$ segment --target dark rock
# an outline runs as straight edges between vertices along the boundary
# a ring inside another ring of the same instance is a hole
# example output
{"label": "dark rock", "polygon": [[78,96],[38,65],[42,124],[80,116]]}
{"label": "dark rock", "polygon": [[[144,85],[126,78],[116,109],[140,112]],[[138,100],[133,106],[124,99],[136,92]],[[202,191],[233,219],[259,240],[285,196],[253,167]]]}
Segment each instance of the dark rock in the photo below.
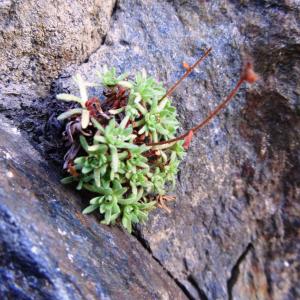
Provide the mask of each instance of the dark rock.
{"label": "dark rock", "polygon": [[187,299],[174,282],[144,248],[131,236],[116,227],[112,228],[100,225],[98,221],[92,216],[86,217],[81,214],[82,204],[78,197],[60,184],[56,175],[51,173],[41,157],[20,134],[15,128],[7,124],[1,117],[0,143],[0,299],[120,299]]}
{"label": "dark rock", "polygon": [[[251,57],[261,79],[255,86],[244,88],[226,110],[194,138],[186,158],[181,167],[176,189],[177,201],[172,205],[172,215],[159,211],[153,213],[147,226],[139,228],[139,239],[159,262],[193,299],[296,299],[300,297],[299,284],[299,238],[300,210],[299,206],[300,166],[300,111],[300,8],[297,0],[283,1],[141,1],[118,1],[104,45],[90,56],[87,63],[72,66],[64,70],[64,75],[52,85],[52,93],[63,90],[77,92],[69,76],[78,71],[91,80],[95,79],[94,72],[105,64],[116,67],[120,71],[129,71],[133,74],[143,68],[169,86],[184,72],[182,61],[192,64],[209,46],[213,47],[212,55],[174,92],[174,102],[185,130],[202,119],[221,101],[238,79],[244,59]],[[61,130],[49,118],[63,109],[62,103],[54,102],[54,94],[30,105],[24,117],[24,110],[12,111],[3,106],[3,113],[24,129],[43,155],[59,160],[58,146],[52,145],[51,153],[46,152],[52,137],[38,134],[47,122],[53,137]]]}

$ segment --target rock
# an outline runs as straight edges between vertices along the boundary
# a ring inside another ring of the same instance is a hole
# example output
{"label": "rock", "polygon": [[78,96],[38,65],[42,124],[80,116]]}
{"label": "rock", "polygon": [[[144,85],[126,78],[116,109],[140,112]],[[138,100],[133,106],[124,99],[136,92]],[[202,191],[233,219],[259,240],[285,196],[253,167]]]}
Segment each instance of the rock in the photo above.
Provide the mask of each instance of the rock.
{"label": "rock", "polygon": [[[170,87],[183,73],[182,61],[192,64],[209,46],[213,47],[212,55],[173,93],[184,131],[202,119],[223,99],[238,80],[244,60],[251,58],[262,79],[253,87],[244,87],[228,108],[194,138],[179,174],[176,191],[177,201],[170,205],[173,211],[170,215],[158,210],[152,214],[146,226],[138,228],[137,236],[144,246],[178,283],[191,299],[296,299],[300,297],[299,283],[299,227],[300,221],[299,200],[300,166],[299,155],[300,117],[299,113],[300,91],[300,30],[298,1],[178,1],[142,1],[125,0],[118,1],[105,42],[89,59],[86,64],[68,66],[60,78],[52,84],[52,94],[31,104],[27,111],[10,111],[4,107],[3,113],[28,132],[31,140],[46,157],[59,161],[58,149],[61,145],[48,146],[60,135],[60,124],[54,124],[54,118],[64,107],[54,99],[54,94],[59,91],[77,92],[69,75],[79,72],[91,80],[96,79],[94,72],[105,64],[116,67],[120,71],[128,71],[133,74],[143,68]],[[97,91],[91,89],[91,95],[97,95]]]}
{"label": "rock", "polygon": [[[170,86],[183,72],[182,61],[193,62],[210,46],[214,47],[212,55],[176,91],[174,97],[185,129],[200,120],[221,101],[238,79],[244,58],[250,56],[262,78],[259,84],[240,93],[235,102],[196,137],[181,168],[176,192],[177,200],[170,216],[160,210],[154,213],[148,225],[141,228],[140,235],[151,252],[194,298],[213,299],[253,299],[271,299],[296,298],[299,292],[295,288],[299,273],[297,269],[296,230],[292,228],[300,221],[297,203],[297,188],[299,165],[299,116],[296,108],[299,103],[299,23],[296,19],[300,9],[294,4],[280,5],[269,1],[259,4],[249,2],[225,4],[214,2],[199,5],[197,1],[166,3],[148,3],[141,1],[135,5],[130,1],[123,1],[118,8],[104,46],[91,56],[89,63],[81,66],[77,70],[92,79],[92,69],[99,69],[104,63],[119,67],[120,71],[128,70],[132,72],[144,68]],[[60,85],[69,89],[73,87],[70,81],[62,79]],[[281,249],[288,246],[291,252],[288,256]],[[291,230],[294,234],[290,237],[283,233]],[[289,213],[292,209],[297,211],[295,217]],[[283,267],[286,260],[290,267]]]}
{"label": "rock", "polygon": [[[51,82],[60,74],[63,68],[73,63],[82,63],[93,52],[100,47],[108,29],[110,18],[115,0],[77,1],[64,1],[60,0],[54,2],[41,0],[35,1],[27,1],[5,0],[0,3],[0,49],[0,67],[1,91],[0,96],[1,102],[5,102],[5,107],[14,109],[28,104],[33,97],[48,95]],[[10,100],[9,104],[5,101],[9,96]]]}
{"label": "rock", "polygon": [[92,216],[87,217],[81,214],[83,205],[78,197],[72,192],[61,185],[56,175],[52,173],[43,159],[21,135],[19,131],[1,118],[0,141],[0,298],[5,299],[124,299],[186,299],[186,297],[162,268],[140,244],[131,236],[116,227],[112,228],[102,225]]}

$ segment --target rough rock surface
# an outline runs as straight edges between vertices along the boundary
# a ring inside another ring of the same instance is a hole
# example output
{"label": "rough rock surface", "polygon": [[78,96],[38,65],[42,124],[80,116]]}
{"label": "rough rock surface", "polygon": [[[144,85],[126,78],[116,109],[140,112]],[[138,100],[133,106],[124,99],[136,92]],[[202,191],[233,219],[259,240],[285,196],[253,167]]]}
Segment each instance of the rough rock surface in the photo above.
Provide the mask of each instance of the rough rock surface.
{"label": "rough rock surface", "polygon": [[180,171],[176,192],[177,200],[172,206],[172,215],[159,211],[153,213],[147,226],[139,228],[137,236],[142,243],[178,283],[189,297],[195,299],[296,299],[300,297],[299,247],[300,225],[300,125],[299,107],[300,103],[300,8],[297,0],[281,1],[138,1],[122,0],[117,4],[104,45],[91,56],[87,63],[66,68],[63,76],[52,85],[52,95],[36,101],[26,110],[14,112],[4,108],[4,114],[29,133],[30,138],[46,157],[59,161],[58,150],[53,137],[60,134],[61,127],[53,121],[53,116],[62,109],[62,105],[55,103],[53,94],[59,91],[75,91],[70,76],[75,72],[80,72],[91,80],[95,78],[93,72],[106,64],[117,67],[119,71],[134,72],[143,68],[170,86],[183,72],[182,61],[193,63],[209,46],[213,46],[213,54],[174,92],[174,102],[178,109],[184,130],[207,115],[209,111],[219,103],[238,79],[244,58],[250,55],[262,79],[254,86],[241,91],[235,101],[205,129],[195,137]]}
{"label": "rough rock surface", "polygon": [[81,215],[82,206],[79,198],[73,193],[62,187],[56,175],[50,172],[43,159],[21,135],[17,130],[1,118],[0,141],[0,291],[0,299],[55,299],[59,300],[96,299],[186,299],[186,297],[162,268],[140,244],[135,239],[118,228],[109,228],[105,226],[101,226],[96,218]]}
{"label": "rough rock surface", "polygon": [[[90,54],[100,47],[108,29],[110,18],[115,0],[87,0],[83,1],[71,0],[46,1],[42,0],[4,0],[0,4],[0,101],[5,103],[5,107],[17,108],[28,105],[33,97],[47,95],[51,82],[60,74],[63,68],[73,63],[83,62]],[[6,102],[9,97],[9,103]]]}

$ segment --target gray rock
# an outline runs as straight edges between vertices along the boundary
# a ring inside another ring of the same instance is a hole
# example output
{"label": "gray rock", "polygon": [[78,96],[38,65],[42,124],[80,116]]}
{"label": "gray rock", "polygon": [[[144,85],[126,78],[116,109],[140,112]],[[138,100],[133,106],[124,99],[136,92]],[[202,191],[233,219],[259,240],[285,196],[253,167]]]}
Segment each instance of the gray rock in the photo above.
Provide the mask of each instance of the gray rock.
{"label": "gray rock", "polygon": [[[0,97],[0,101],[5,103],[6,108],[19,108],[21,104],[26,105],[34,97],[47,95],[52,81],[60,74],[63,68],[73,63],[81,63],[93,52],[100,47],[107,31],[111,14],[115,1],[111,0],[82,1],[64,0],[55,1],[33,0],[5,0],[0,3]],[[5,101],[9,96],[10,102]]]}
{"label": "gray rock", "polygon": [[[133,74],[143,68],[170,87],[183,73],[182,60],[192,64],[208,47],[213,46],[212,55],[174,92],[174,98],[184,130],[202,119],[223,99],[238,80],[244,59],[251,57],[261,80],[253,86],[244,88],[226,110],[194,138],[186,158],[181,167],[176,189],[177,201],[173,204],[171,216],[160,210],[153,213],[147,225],[139,228],[138,238],[172,277],[176,279],[191,299],[296,299],[300,297],[299,284],[299,235],[300,213],[299,201],[300,167],[299,138],[300,72],[300,8],[297,0],[283,1],[141,1],[125,0],[118,2],[104,45],[91,55],[87,63],[66,68],[63,76],[52,85],[52,93],[59,91],[77,92],[71,79],[66,76],[79,72],[91,80],[96,79],[94,72],[105,64],[116,67],[120,71],[128,71]],[[40,101],[33,102],[27,111],[12,111],[4,108],[3,113],[28,132],[31,139],[44,155],[59,162],[55,145],[49,150],[50,141],[56,140],[61,128],[53,123],[53,116],[62,110],[62,105],[54,101],[54,94]],[[99,95],[97,91],[91,89],[91,95]]]}
{"label": "gray rock", "polygon": [[55,174],[51,173],[41,157],[20,134],[18,130],[1,118],[0,143],[0,299],[9,299],[119,299],[187,299],[174,282],[144,248],[131,236],[116,227],[112,228],[100,225],[94,216],[86,217],[81,214],[82,204],[79,198],[72,192],[62,186]]}

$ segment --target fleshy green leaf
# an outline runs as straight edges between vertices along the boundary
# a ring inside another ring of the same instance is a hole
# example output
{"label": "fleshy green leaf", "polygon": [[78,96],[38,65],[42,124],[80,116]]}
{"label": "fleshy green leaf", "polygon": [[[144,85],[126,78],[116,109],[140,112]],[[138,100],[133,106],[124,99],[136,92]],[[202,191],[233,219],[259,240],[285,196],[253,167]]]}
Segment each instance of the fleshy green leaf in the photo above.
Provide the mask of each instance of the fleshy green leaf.
{"label": "fleshy green leaf", "polygon": [[91,118],[93,125],[102,133],[104,133],[104,128],[103,127],[96,119],[92,118]]}
{"label": "fleshy green leaf", "polygon": [[90,118],[90,114],[88,110],[87,109],[83,109],[82,112],[82,114],[81,125],[83,129],[87,128],[89,123]]}
{"label": "fleshy green leaf", "polygon": [[88,152],[89,146],[87,142],[85,137],[81,135],[80,138],[80,143],[83,148],[86,152]]}
{"label": "fleshy green leaf", "polygon": [[125,229],[130,233],[132,232],[132,225],[131,221],[127,216],[123,216],[122,220],[122,224]]}
{"label": "fleshy green leaf", "polygon": [[99,187],[101,186],[100,175],[100,168],[96,168],[98,169],[94,169],[94,177],[96,186]]}
{"label": "fleshy green leaf", "polygon": [[59,120],[63,120],[68,118],[72,116],[77,114],[81,114],[82,113],[82,109],[80,108],[73,108],[75,109],[71,109],[66,112],[65,112],[61,114],[56,118]]}
{"label": "fleshy green leaf", "polygon": [[96,145],[88,146],[87,149],[89,153],[92,152],[90,153],[98,152],[103,153],[107,151],[108,147],[105,145],[98,145],[100,144]]}
{"label": "fleshy green leaf", "polygon": [[118,168],[119,160],[117,150],[117,148],[113,146],[110,146],[110,149],[112,158],[111,167],[113,172],[116,173],[118,172]]}
{"label": "fleshy green leaf", "polygon": [[97,204],[94,204],[90,205],[83,210],[82,213],[84,214],[88,214],[92,212],[98,208],[99,206]]}
{"label": "fleshy green leaf", "polygon": [[82,102],[80,98],[76,96],[70,94],[62,93],[60,95],[59,93],[56,97],[57,99],[65,101],[73,101],[77,102],[81,104]]}
{"label": "fleshy green leaf", "polygon": [[70,177],[66,177],[62,179],[61,178],[61,183],[66,184],[68,184],[74,182],[75,180],[73,176],[68,176]]}

